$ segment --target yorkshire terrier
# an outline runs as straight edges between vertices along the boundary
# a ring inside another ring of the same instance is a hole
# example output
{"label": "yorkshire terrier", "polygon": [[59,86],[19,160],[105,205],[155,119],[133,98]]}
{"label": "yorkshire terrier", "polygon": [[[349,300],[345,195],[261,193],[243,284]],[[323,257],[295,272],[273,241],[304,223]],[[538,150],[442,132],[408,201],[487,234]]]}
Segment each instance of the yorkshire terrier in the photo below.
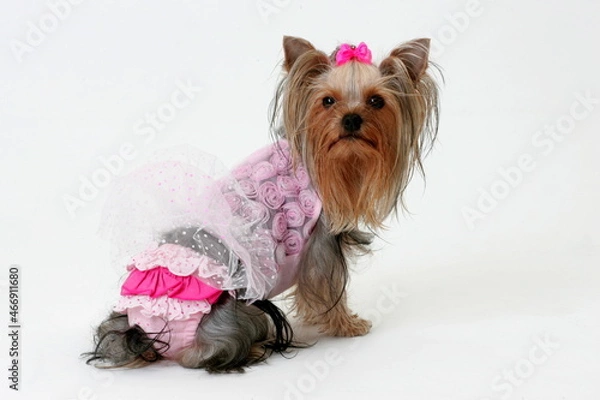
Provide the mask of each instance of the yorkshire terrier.
{"label": "yorkshire terrier", "polygon": [[[356,255],[368,253],[374,232],[384,227],[386,218],[403,206],[403,194],[415,170],[422,172],[422,158],[437,136],[438,90],[430,70],[429,39],[418,39],[401,44],[376,66],[367,45],[341,45],[329,56],[304,39],[286,36],[283,40],[285,74],[278,87],[273,104],[271,125],[276,143],[253,154],[231,173],[231,177],[199,182],[195,167],[165,163],[130,178],[159,190],[172,217],[171,225],[154,236],[147,249],[131,258],[119,305],[97,328],[94,347],[87,360],[101,367],[139,367],[161,359],[171,359],[188,368],[203,368],[211,372],[241,371],[248,366],[264,360],[274,352],[285,352],[297,345],[285,314],[269,300],[285,291],[293,300],[293,310],[307,324],[318,326],[320,333],[333,336],[359,336],[368,333],[372,324],[352,312],[347,305],[348,262]],[[135,210],[148,206],[144,189]],[[175,202],[167,196],[176,190],[183,193]],[[133,230],[140,226],[127,220]]]}

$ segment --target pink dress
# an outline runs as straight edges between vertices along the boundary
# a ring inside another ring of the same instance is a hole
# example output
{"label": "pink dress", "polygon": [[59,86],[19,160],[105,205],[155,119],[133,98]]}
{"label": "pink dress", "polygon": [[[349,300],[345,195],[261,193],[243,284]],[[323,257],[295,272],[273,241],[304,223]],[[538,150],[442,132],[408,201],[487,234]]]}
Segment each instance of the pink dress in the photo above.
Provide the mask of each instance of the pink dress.
{"label": "pink dress", "polygon": [[[131,325],[138,325],[150,336],[168,343],[170,347],[162,354],[167,358],[176,358],[182,350],[192,345],[198,325],[224,291],[249,302],[273,297],[293,286],[302,250],[320,216],[322,205],[304,167],[292,164],[288,143],[283,140],[255,152],[229,174],[214,158],[188,149],[159,156],[159,162],[143,168],[121,179],[109,197],[103,229],[116,245],[115,262],[127,265],[128,275],[121,289],[121,298],[114,310],[127,314]],[[187,246],[176,243],[165,243],[162,234],[174,228],[192,238]],[[231,254],[227,257],[208,248],[214,244],[208,239],[207,233]]]}

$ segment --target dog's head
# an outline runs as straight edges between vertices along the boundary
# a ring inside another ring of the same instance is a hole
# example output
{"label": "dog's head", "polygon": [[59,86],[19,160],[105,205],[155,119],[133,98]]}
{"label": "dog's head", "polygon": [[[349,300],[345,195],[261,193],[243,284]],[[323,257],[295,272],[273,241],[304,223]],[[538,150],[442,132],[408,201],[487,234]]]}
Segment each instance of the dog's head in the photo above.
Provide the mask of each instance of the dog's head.
{"label": "dog's head", "polygon": [[393,50],[388,57],[376,65],[371,62],[370,50],[362,42],[359,46],[341,45],[329,56],[318,50],[305,39],[284,36],[284,69],[287,74],[280,85],[275,103],[274,120],[280,110],[285,137],[290,143],[293,155],[304,163],[320,194],[331,232],[336,233],[356,228],[361,223],[375,229],[381,227],[385,218],[402,203],[402,195],[415,168],[421,169],[421,158],[425,149],[431,144],[437,132],[438,98],[436,85],[428,71],[429,39],[418,39],[405,43]]}

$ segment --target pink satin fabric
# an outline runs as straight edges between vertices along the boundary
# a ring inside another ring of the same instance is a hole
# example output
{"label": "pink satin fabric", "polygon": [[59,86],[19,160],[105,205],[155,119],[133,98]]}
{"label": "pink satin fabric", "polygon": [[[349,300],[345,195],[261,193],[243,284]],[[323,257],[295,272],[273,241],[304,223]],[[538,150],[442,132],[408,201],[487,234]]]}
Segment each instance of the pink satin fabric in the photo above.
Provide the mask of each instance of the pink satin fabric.
{"label": "pink satin fabric", "polygon": [[142,271],[137,269],[133,269],[123,285],[121,291],[122,296],[146,295],[152,298],[156,298],[162,296],[184,300],[206,300],[212,305],[223,292],[204,283],[194,276],[179,276],[172,273],[165,267],[160,266],[149,270]]}

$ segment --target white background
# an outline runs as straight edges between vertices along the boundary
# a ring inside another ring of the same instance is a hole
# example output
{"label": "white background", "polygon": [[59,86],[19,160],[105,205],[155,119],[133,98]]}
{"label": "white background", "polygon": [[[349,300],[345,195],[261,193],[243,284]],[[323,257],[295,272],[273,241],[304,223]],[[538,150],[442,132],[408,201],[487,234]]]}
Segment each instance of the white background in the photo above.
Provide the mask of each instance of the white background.
{"label": "white background", "polygon": [[[598,42],[600,31],[600,4],[595,1],[487,1],[473,8],[464,1],[322,1],[278,0],[225,2],[209,1],[81,1],[58,21],[45,1],[3,1],[0,6],[0,279],[1,304],[7,304],[8,267],[14,263],[22,268],[21,392],[8,391],[8,337],[2,328],[0,344],[1,397],[28,399],[165,399],[169,398],[276,399],[343,399],[347,398],[577,400],[600,398],[600,292],[598,211],[600,92]],[[70,215],[63,201],[66,195],[77,197],[82,182],[103,168],[100,158],[110,158],[127,142],[135,148],[135,159],[124,162],[123,171],[149,158],[154,150],[185,142],[217,155],[229,166],[269,141],[267,112],[279,75],[283,34],[305,37],[327,53],[341,43],[366,41],[379,61],[397,44],[416,37],[433,37],[432,57],[445,71],[439,141],[426,161],[427,185],[417,176],[408,192],[409,213],[392,222],[376,246],[380,251],[356,267],[350,290],[352,308],[375,321],[372,333],[360,339],[325,339],[290,360],[277,356],[241,375],[212,376],[166,363],[135,371],[96,372],[77,357],[91,348],[92,329],[117,299],[119,280],[123,273],[110,266],[107,244],[96,235],[106,187]],[[151,139],[137,135],[134,127],[169,101],[180,81],[198,87],[189,103]],[[23,54],[11,48],[37,38],[29,32],[42,24],[47,31]],[[514,171],[521,157],[530,158],[528,171]],[[547,127],[567,132],[553,139],[542,132]],[[0,306],[2,325],[7,326],[8,306]],[[464,212],[480,212],[470,224]],[[597,100],[582,104],[577,95]],[[260,4],[273,7],[261,15]],[[500,171],[513,171],[506,179]]]}

